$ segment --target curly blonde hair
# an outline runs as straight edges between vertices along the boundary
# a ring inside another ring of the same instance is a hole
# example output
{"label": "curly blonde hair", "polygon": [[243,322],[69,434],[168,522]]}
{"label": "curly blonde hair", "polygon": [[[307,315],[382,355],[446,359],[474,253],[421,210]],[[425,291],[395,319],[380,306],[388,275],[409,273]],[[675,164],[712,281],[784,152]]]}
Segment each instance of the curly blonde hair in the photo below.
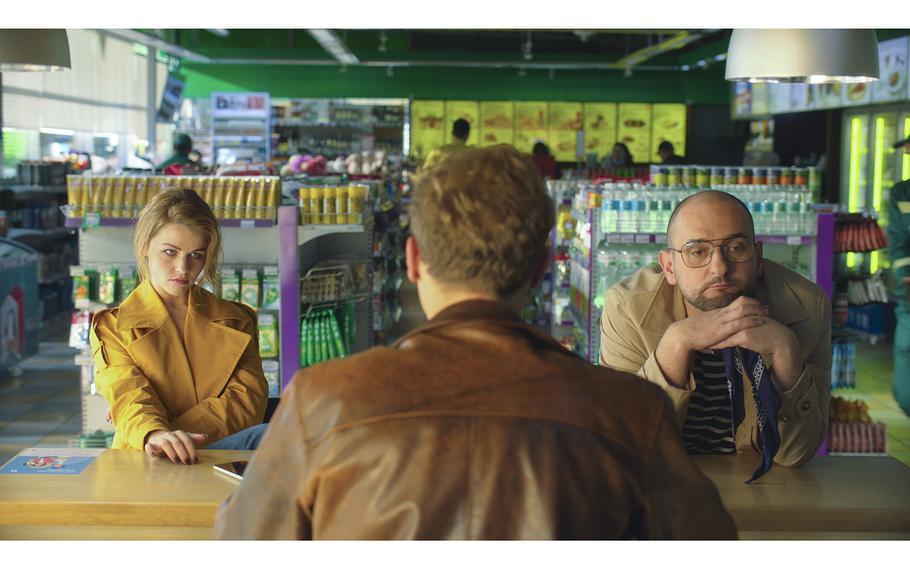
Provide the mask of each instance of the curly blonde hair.
{"label": "curly blonde hair", "polygon": [[147,258],[150,242],[162,227],[170,223],[182,225],[209,237],[202,282],[216,285],[218,278],[219,261],[222,247],[222,237],[218,221],[208,204],[193,189],[171,189],[159,193],[150,199],[140,212],[134,235],[134,250],[140,282],[150,279]]}
{"label": "curly blonde hair", "polygon": [[521,155],[514,147],[505,144],[481,149],[467,149],[446,155],[440,162],[420,172],[417,177],[410,211],[412,231],[431,275],[442,282],[506,298],[529,282],[547,250],[548,236],[554,225],[554,204],[547,192],[545,182],[528,156]]}

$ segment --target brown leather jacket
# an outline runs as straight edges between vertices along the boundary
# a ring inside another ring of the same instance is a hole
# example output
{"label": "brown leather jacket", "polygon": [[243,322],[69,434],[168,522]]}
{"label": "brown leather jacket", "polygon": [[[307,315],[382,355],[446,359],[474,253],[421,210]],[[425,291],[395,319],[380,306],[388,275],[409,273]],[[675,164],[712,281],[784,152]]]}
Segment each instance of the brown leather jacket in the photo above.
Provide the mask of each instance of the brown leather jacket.
{"label": "brown leather jacket", "polygon": [[656,386],[627,373],[595,367],[566,351],[552,339],[524,323],[502,303],[473,300],[451,306],[389,348],[380,348],[299,371],[288,388],[238,491],[223,504],[216,518],[215,537],[223,539],[501,539],[736,538],[736,528],[712,482],[693,464],[681,444],[669,398]]}

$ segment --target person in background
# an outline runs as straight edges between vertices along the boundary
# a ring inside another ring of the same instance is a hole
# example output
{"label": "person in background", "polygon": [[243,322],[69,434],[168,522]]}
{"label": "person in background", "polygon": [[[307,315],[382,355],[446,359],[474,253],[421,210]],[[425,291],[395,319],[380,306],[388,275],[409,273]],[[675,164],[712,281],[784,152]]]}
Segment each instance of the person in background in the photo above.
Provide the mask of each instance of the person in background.
{"label": "person in background", "polygon": [[616,143],[613,147],[610,155],[605,157],[602,166],[605,168],[624,168],[634,166],[633,158],[626,144],[622,143]]}
{"label": "person in background", "polygon": [[[896,326],[893,350],[894,365],[892,390],[894,398],[905,414],[910,415],[910,180],[903,180],[891,189],[888,204],[888,217],[887,234],[889,246],[889,256],[892,260],[892,266],[897,291],[898,305],[896,309]],[[906,140],[899,141],[892,146],[896,149],[903,149],[904,153],[910,154],[910,135]]]}
{"label": "person in background", "polygon": [[556,161],[550,152],[548,147],[542,142],[536,142],[533,148],[531,159],[540,172],[541,176],[548,179],[559,179],[559,172]]}
{"label": "person in background", "polygon": [[459,118],[453,122],[452,132],[451,130],[452,139],[451,143],[435,149],[428,153],[426,158],[421,165],[421,168],[429,168],[439,162],[442,158],[451,153],[459,151],[468,148],[466,144],[470,134],[470,124],[466,119]]}
{"label": "person in background", "polygon": [[213,534],[219,539],[505,539],[736,538],[736,528],[714,485],[688,457],[676,432],[670,401],[659,388],[626,373],[594,366],[565,349],[549,335],[521,321],[518,314],[531,287],[540,280],[548,261],[547,242],[554,220],[554,205],[535,166],[509,145],[455,152],[417,175],[410,213],[413,233],[406,241],[407,277],[416,284],[421,306],[430,321],[389,347],[377,347],[363,353],[299,370],[284,392],[278,409],[236,492],[220,507]]}
{"label": "person in background", "polygon": [[268,389],[259,354],[256,311],[240,303],[223,300],[199,286],[200,282],[215,284],[222,239],[218,222],[208,205],[191,189],[173,189],[155,195],[140,212],[133,243],[141,283],[117,307],[99,311],[92,319],[90,337],[97,389],[108,403],[115,431],[113,448],[131,448],[178,463],[191,464],[198,460],[196,447],[215,449],[254,449],[266,426],[262,423],[268,399]]}
{"label": "person in background", "polygon": [[831,309],[828,297],[818,285],[774,262],[762,258],[762,242],[756,242],[752,218],[746,206],[733,195],[708,189],[684,199],[672,213],[667,230],[667,250],[659,251],[660,266],[645,267],[608,289],[605,295],[601,327],[601,364],[632,373],[662,387],[674,402],[676,422],[690,453],[737,453],[745,450],[762,449],[761,475],[774,463],[786,466],[802,465],[814,456],[827,434],[831,365]]}
{"label": "person in background", "polygon": [[684,158],[675,154],[675,150],[673,144],[670,142],[665,140],[660,143],[658,147],[658,154],[663,164],[672,165],[682,165],[686,163]]}
{"label": "person in background", "polygon": [[157,169],[162,171],[167,167],[171,165],[179,165],[183,166],[187,165],[196,164],[191,155],[193,147],[191,138],[185,134],[179,134],[175,136],[173,147],[174,154],[163,162],[157,165]]}

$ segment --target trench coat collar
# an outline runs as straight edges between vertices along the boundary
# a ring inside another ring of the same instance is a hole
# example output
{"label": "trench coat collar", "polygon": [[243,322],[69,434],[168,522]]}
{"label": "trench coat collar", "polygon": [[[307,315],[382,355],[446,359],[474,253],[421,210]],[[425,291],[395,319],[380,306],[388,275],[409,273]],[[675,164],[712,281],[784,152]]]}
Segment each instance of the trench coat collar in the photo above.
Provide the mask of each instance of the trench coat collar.
{"label": "trench coat collar", "polygon": [[[809,315],[790,286],[783,274],[784,268],[772,261],[763,260],[763,269],[757,285],[756,299],[769,307],[769,317],[784,325],[790,325],[808,319]],[[670,284],[662,273],[654,293],[647,300],[647,306],[639,322],[639,327],[662,333],[671,324],[686,318],[686,312],[684,300],[678,287]]]}
{"label": "trench coat collar", "polygon": [[[117,331],[135,328],[154,328],[161,327],[169,317],[166,307],[149,281],[143,281],[121,304],[116,326]],[[194,284],[190,290],[189,309],[194,315],[213,322],[231,319],[240,320],[246,319],[242,309],[227,302],[218,301],[213,294]]]}

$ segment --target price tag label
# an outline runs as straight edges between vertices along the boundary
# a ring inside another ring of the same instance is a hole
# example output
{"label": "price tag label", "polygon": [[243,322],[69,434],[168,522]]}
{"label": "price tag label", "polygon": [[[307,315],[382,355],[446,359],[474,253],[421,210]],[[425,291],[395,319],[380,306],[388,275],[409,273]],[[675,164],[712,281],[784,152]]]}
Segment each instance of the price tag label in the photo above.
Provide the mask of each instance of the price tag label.
{"label": "price tag label", "polygon": [[626,244],[631,244],[635,242],[635,234],[626,233],[621,235],[621,237],[620,242]]}
{"label": "price tag label", "polygon": [[83,224],[83,228],[91,228],[100,226],[101,222],[101,218],[100,214],[96,212],[88,213],[84,216]]}
{"label": "price tag label", "polygon": [[786,240],[787,245],[795,246],[796,245],[800,245],[802,241],[801,237],[799,236],[788,236]]}
{"label": "price tag label", "polygon": [[650,244],[650,235],[646,234],[638,234],[636,235],[635,236],[635,243],[638,244]]}
{"label": "price tag label", "polygon": [[255,228],[255,220],[253,219],[242,219],[240,222],[240,227],[243,228]]}

